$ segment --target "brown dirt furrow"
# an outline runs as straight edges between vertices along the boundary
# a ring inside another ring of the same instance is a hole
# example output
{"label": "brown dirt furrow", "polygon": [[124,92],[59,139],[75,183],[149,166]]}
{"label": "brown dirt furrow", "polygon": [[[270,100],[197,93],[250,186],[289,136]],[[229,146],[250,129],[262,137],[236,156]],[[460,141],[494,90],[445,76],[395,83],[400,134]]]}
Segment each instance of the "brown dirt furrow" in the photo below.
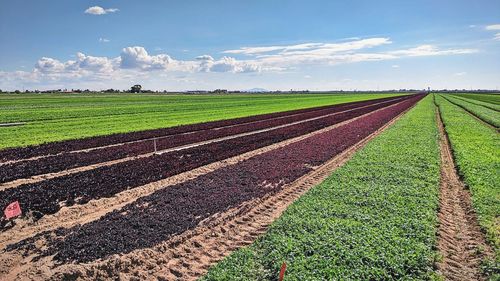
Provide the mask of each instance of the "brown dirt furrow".
{"label": "brown dirt furrow", "polygon": [[142,280],[195,280],[205,274],[211,266],[239,248],[250,244],[258,237],[267,231],[268,226],[284,212],[288,206],[310,189],[324,180],[336,169],[349,160],[354,154],[358,150],[399,119],[405,113],[402,113],[372,134],[319,167],[315,167],[315,170],[283,188],[280,192],[247,202],[238,207],[211,217],[204,221],[197,227],[160,244],[152,248],[137,250],[125,255],[115,255],[103,261],[80,265],[64,265],[59,268],[53,277],[54,280],[65,278],[78,278],[82,280],[109,279],[118,276],[122,279],[129,280],[136,278]]}
{"label": "brown dirt furrow", "polygon": [[[83,224],[98,219],[107,213],[120,208],[136,200],[141,197],[149,195],[160,189],[187,181],[220,168],[238,163],[254,156],[291,144],[349,123],[356,120],[384,109],[382,108],[354,118],[311,133],[281,142],[214,163],[155,182],[121,192],[110,198],[102,198],[98,200],[92,200],[86,204],[82,205],[74,205],[70,207],[64,207],[58,212],[52,215],[48,215],[35,222],[27,220],[18,220],[16,226],[8,231],[0,233],[0,249],[6,248],[5,246],[22,240],[44,231],[52,230],[62,227],[68,228],[79,224]],[[16,236],[11,234],[16,232]]]}
{"label": "brown dirt furrow", "polygon": [[485,280],[480,271],[480,264],[484,257],[492,256],[492,252],[478,223],[476,215],[471,204],[471,197],[469,192],[459,177],[456,170],[450,145],[440,114],[439,109],[436,108],[436,117],[440,134],[441,166],[441,176],[439,206],[439,211],[438,215],[439,223],[437,247],[442,257],[441,261],[437,263],[437,267],[440,274],[444,276],[446,280]]}

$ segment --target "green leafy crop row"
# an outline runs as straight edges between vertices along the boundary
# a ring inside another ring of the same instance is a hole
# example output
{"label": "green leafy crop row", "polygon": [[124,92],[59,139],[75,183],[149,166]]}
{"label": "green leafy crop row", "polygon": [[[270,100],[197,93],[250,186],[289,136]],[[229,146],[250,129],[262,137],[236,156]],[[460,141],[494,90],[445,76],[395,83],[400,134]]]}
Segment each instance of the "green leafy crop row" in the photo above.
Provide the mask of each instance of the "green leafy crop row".
{"label": "green leafy crop row", "polygon": [[500,127],[500,114],[498,111],[479,105],[475,104],[463,99],[450,95],[443,95],[442,97],[455,104],[465,109],[484,121],[496,127]]}
{"label": "green leafy crop row", "polygon": [[441,112],[443,121],[452,146],[454,158],[457,165],[458,171],[464,182],[469,187],[472,197],[472,203],[478,215],[480,225],[487,231],[488,238],[495,248],[497,262],[499,262],[500,256],[500,138],[498,132],[494,129],[484,125],[457,106],[452,104],[437,94],[436,100]]}
{"label": "green leafy crop row", "polygon": [[482,106],[496,111],[500,111],[500,104],[490,103],[492,102],[487,102],[471,98],[461,95],[457,94],[456,95],[452,95],[452,97],[458,98],[473,104]]}
{"label": "green leafy crop row", "polygon": [[0,123],[25,122],[23,126],[4,127],[0,125],[0,149],[10,147],[24,146],[56,141],[160,128],[261,114],[305,108],[387,97],[395,94],[358,94],[354,95],[334,94],[319,94],[273,95],[269,94],[225,95],[171,95],[117,94],[87,95],[62,94],[21,95],[0,95]]}
{"label": "green leafy crop row", "polygon": [[276,280],[282,262],[288,263],[285,280],[417,280],[432,278],[435,254],[436,230],[440,171],[439,160],[438,134],[432,97],[428,96],[390,128],[365,146],[347,163],[336,171],[321,184],[313,188],[289,207],[279,219],[272,224],[266,234],[248,247],[238,250],[211,269],[203,280]]}
{"label": "green leafy crop row", "polygon": [[455,94],[455,95],[467,98],[489,103],[493,104],[500,105],[500,94],[496,93],[498,94]]}

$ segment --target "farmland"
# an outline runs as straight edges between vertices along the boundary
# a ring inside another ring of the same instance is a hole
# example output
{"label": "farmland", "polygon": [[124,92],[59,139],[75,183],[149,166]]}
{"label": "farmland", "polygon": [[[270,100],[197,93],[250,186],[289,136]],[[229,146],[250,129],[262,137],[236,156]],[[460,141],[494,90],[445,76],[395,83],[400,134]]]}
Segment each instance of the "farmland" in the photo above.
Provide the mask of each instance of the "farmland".
{"label": "farmland", "polygon": [[7,127],[0,127],[0,148],[33,145],[41,143],[135,131],[161,128],[262,114],[290,110],[386,97],[395,94],[323,95],[286,95],[264,96],[256,94],[252,95],[184,95],[108,94],[67,94],[11,95],[2,94],[0,98],[0,124],[19,123],[23,125]]}
{"label": "farmland", "polygon": [[498,135],[498,131],[482,124],[476,119],[469,115],[459,107],[449,102],[441,96],[437,96],[435,101],[439,107],[453,150],[454,149],[456,162],[459,173],[465,183],[469,188],[471,192],[472,204],[477,214],[480,224],[486,232],[487,236],[494,248],[496,259],[496,265],[492,265],[496,270],[496,274],[500,274],[499,270],[500,266],[500,242],[499,223],[498,218],[500,214],[500,198],[498,182],[499,182],[500,160],[499,144],[500,140]]}
{"label": "farmland", "polygon": [[[0,206],[3,210],[12,202],[19,201],[23,214],[12,223],[3,221],[0,227],[0,279],[51,279],[103,280],[121,277],[126,279],[205,280],[275,280],[283,262],[287,264],[285,280],[351,279],[368,280],[494,279],[499,275],[498,255],[499,179],[497,95],[480,94],[455,95],[419,93],[408,95],[380,94],[237,95],[184,96],[180,95],[80,95],[1,96],[2,123],[26,122],[20,126],[1,127],[0,162]],[[458,239],[459,235],[468,235],[468,240]]]}

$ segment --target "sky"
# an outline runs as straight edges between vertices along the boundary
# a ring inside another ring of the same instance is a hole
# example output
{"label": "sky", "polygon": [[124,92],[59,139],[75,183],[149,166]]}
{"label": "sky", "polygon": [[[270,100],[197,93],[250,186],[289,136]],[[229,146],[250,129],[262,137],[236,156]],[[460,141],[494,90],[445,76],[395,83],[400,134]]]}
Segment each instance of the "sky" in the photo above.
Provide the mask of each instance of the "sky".
{"label": "sky", "polygon": [[223,89],[240,90],[259,88],[270,90],[379,90],[409,88],[420,89],[430,87],[434,89],[500,89],[500,0],[416,0],[410,1],[390,0],[311,0],[305,1],[285,0],[194,0],[142,1],[120,0],[101,1],[63,0],[0,0],[0,89],[6,90],[74,88],[100,90],[112,88],[124,90],[135,84],[141,84],[145,89],[174,91]]}

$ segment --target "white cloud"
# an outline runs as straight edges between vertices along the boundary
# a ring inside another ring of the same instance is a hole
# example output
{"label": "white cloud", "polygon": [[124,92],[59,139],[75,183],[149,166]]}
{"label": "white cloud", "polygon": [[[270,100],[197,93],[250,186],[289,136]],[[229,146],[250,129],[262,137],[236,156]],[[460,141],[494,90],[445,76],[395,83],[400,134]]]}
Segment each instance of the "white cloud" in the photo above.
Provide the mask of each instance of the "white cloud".
{"label": "white cloud", "polygon": [[106,38],[99,38],[99,42],[103,43],[107,43],[111,41],[110,40]]}
{"label": "white cloud", "polygon": [[457,72],[459,73],[455,73],[454,76],[464,76],[468,73],[466,72]]}
{"label": "white cloud", "polygon": [[243,47],[239,49],[233,50],[227,50],[222,53],[233,54],[244,54],[251,55],[256,54],[269,52],[278,50],[282,50],[286,48],[285,46],[270,46],[266,47]]}
{"label": "white cloud", "polygon": [[140,69],[144,70],[159,69],[166,69],[174,60],[169,56],[165,54],[150,56],[144,47],[135,46],[133,47],[129,47],[122,49],[120,56],[121,60],[120,64],[121,68],[130,69]]}
{"label": "white cloud", "polygon": [[196,57],[196,61],[199,62],[198,69],[196,70],[203,72],[230,72],[234,73],[251,72],[258,72],[262,71],[262,67],[255,63],[248,61],[239,61],[232,57],[225,56],[218,60],[215,60],[212,56],[208,55],[204,55]]}
{"label": "white cloud", "polygon": [[259,72],[263,69],[260,65],[250,62],[243,61],[239,61],[234,58],[225,56],[219,60],[213,62],[209,69],[211,73],[212,72],[230,72],[234,73],[247,72]]}
{"label": "white cloud", "polygon": [[37,70],[43,73],[50,73],[59,72],[63,71],[65,67],[64,64],[59,61],[55,59],[46,57],[42,57],[35,65],[35,70]]}
{"label": "white cloud", "polygon": [[[104,81],[140,81],[149,77],[167,77],[183,75],[194,75],[194,73],[215,73],[210,77],[224,77],[220,73],[247,73],[299,71],[301,67],[318,65],[323,66],[372,61],[393,60],[408,57],[438,56],[447,55],[460,55],[478,52],[474,49],[441,49],[433,45],[422,45],[407,49],[393,50],[367,50],[374,47],[391,44],[390,38],[373,38],[369,39],[354,39],[350,41],[338,43],[309,43],[276,47],[263,47],[241,48],[235,55],[251,56],[245,59],[231,56],[225,56],[217,58],[207,54],[188,60],[177,60],[165,53],[154,55],[149,54],[145,48],[141,46],[124,47],[118,57],[99,57],[78,53],[71,60],[63,61],[53,58],[43,57],[36,62],[34,68],[31,72],[3,72],[1,76],[7,81],[35,81],[49,82],[66,81],[81,85],[85,81],[100,81],[105,85]],[[398,64],[393,64],[392,68],[398,68]],[[186,81],[191,79],[182,79]]]}
{"label": "white cloud", "polygon": [[88,71],[97,72],[107,73],[112,72],[115,68],[117,64],[118,59],[112,59],[105,57],[100,57],[88,56],[84,54],[79,52],[77,55],[77,61],[69,61],[65,64],[67,68],[75,68],[78,70],[84,70]]}
{"label": "white cloud", "polygon": [[[494,25],[489,25],[485,27],[486,30],[495,31],[500,31],[500,24],[492,24]],[[498,32],[494,35],[493,40],[498,41],[500,41],[500,32]]]}
{"label": "white cloud", "polygon": [[489,25],[484,28],[487,30],[500,30],[500,24],[496,24],[492,25]]}
{"label": "white cloud", "polygon": [[110,13],[114,13],[120,10],[119,9],[113,8],[111,8],[105,9],[99,6],[93,6],[86,9],[84,13],[94,15],[102,15]]}
{"label": "white cloud", "polygon": [[276,46],[250,47],[243,47],[239,49],[229,50],[224,51],[223,53],[234,54],[257,55],[264,55],[264,54],[276,51],[281,51],[278,53],[285,54],[328,54],[349,51],[357,50],[365,48],[369,48],[381,45],[393,43],[387,38],[370,38],[368,39],[356,39],[351,41],[339,43],[308,43],[292,45]]}
{"label": "white cloud", "polygon": [[437,47],[432,45],[421,45],[416,47],[404,50],[400,50],[389,52],[392,54],[399,56],[406,56],[410,57],[421,56],[432,56],[444,55],[448,55],[469,54],[478,52],[476,49],[453,49],[441,50]]}

